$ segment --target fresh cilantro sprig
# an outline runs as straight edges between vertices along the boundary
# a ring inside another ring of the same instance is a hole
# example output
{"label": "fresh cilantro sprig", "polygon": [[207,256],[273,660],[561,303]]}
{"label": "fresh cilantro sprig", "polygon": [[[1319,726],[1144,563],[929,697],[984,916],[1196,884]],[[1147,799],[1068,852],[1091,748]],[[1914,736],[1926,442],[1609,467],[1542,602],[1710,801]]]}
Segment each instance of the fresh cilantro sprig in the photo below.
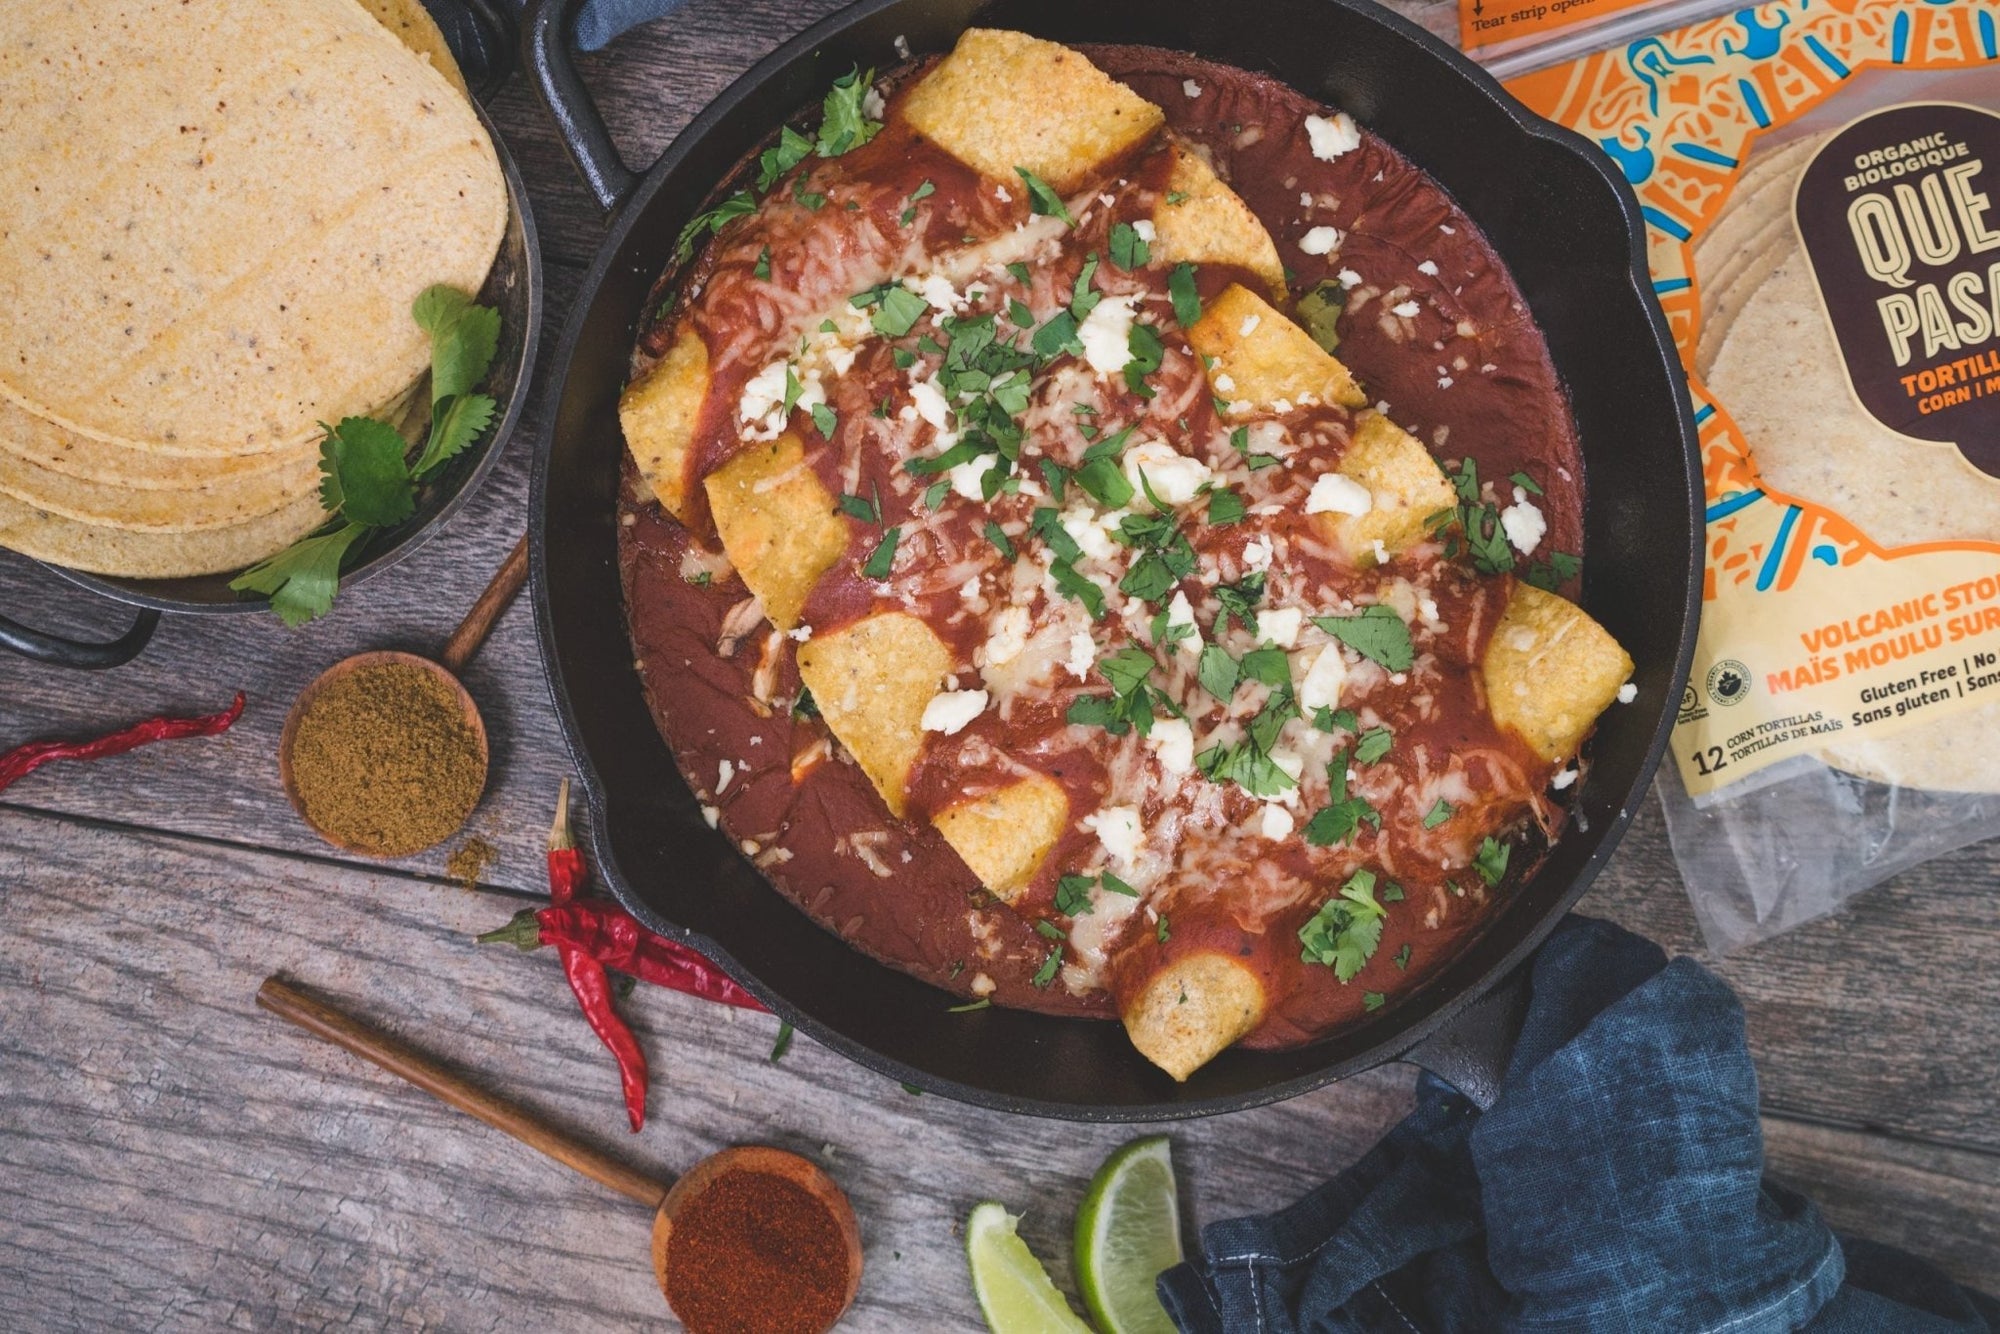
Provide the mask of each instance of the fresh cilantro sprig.
{"label": "fresh cilantro sprig", "polygon": [[231,589],[266,594],[279,618],[293,628],[325,614],[333,605],[344,560],[369,533],[398,524],[414,514],[418,488],[487,430],[498,408],[494,398],[474,391],[496,355],[500,325],[498,309],[477,305],[467,294],[441,283],[424,291],[412,306],[412,319],[432,338],[431,429],[413,461],[404,437],[389,423],[357,415],[323,428],[320,499],[330,518],[321,530],[247,570],[231,582]]}
{"label": "fresh cilantro sprig", "polygon": [[1336,753],[1328,765],[1329,801],[1308,822],[1303,835],[1311,846],[1324,847],[1346,843],[1353,838],[1364,822],[1379,830],[1382,822],[1381,815],[1366,798],[1349,794],[1348,771],[1354,756],[1353,748],[1348,748]]}
{"label": "fresh cilantro sprig", "polygon": [[1414,662],[1414,649],[1407,625],[1391,607],[1375,604],[1363,608],[1356,614],[1318,616],[1311,618],[1314,624],[1345,645],[1391,672],[1406,672]]}
{"label": "fresh cilantro sprig", "polygon": [[1343,985],[1358,975],[1379,947],[1387,910],[1377,901],[1374,891],[1377,880],[1375,873],[1364,868],[1356,870],[1337,892],[1299,929],[1298,936],[1302,946],[1302,961],[1331,967]]}
{"label": "fresh cilantro sprig", "polygon": [[1177,712],[1166,695],[1148,684],[1156,661],[1144,649],[1130,647],[1098,660],[1097,669],[1113,687],[1112,696],[1082,696],[1073,701],[1066,714],[1066,721],[1076,724],[1100,726],[1114,736],[1123,736],[1135,729],[1142,737],[1150,735],[1155,719],[1155,709]]}
{"label": "fresh cilantro sprig", "polygon": [[1075,222],[1061,196],[1050,185],[1029,169],[1017,166],[1016,170],[1029,191],[1031,210],[1034,214],[1057,217],[1068,226],[1074,228]]}

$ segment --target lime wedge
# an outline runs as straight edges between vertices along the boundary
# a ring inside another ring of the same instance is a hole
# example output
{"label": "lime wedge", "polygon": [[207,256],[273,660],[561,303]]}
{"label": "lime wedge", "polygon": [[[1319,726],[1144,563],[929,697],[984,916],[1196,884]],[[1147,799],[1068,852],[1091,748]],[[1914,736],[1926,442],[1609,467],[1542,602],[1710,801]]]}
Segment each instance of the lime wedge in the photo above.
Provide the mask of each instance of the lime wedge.
{"label": "lime wedge", "polygon": [[966,1248],[974,1290],[988,1327],[995,1334],[1091,1334],[1089,1326],[1076,1316],[1017,1232],[1018,1219],[997,1202],[987,1201],[977,1204],[966,1223]]}
{"label": "lime wedge", "polygon": [[1074,1243],[1076,1273],[1088,1311],[1105,1334],[1174,1334],[1175,1328],[1156,1294],[1155,1277],[1183,1259],[1175,1177],[1166,1135],[1137,1139],[1114,1152],[1099,1169],[1088,1188],[1077,1218]]}

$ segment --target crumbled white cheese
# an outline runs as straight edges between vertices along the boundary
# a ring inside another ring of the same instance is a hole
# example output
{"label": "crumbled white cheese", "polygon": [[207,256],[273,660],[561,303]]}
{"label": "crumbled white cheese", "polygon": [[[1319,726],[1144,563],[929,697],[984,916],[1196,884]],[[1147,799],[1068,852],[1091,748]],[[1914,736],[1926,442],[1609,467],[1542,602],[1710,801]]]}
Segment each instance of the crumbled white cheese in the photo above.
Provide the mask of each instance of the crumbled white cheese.
{"label": "crumbled white cheese", "polygon": [[700,808],[704,820],[711,829],[717,828],[719,820],[719,811],[716,807],[704,804]]}
{"label": "crumbled white cheese", "polygon": [[1109,855],[1128,867],[1136,862],[1144,844],[1144,833],[1137,807],[1109,806],[1081,820],[1081,827],[1095,833]]}
{"label": "crumbled white cheese", "polygon": [[1427,259],[1418,265],[1419,272],[1432,277],[1438,276],[1439,272],[1439,268],[1435,262]]}
{"label": "crumbled white cheese", "polygon": [[1305,514],[1334,513],[1352,516],[1366,515],[1374,508],[1374,499],[1370,489],[1338,471],[1330,471],[1317,476],[1305,504]]}
{"label": "crumbled white cheese", "polygon": [[1329,643],[1321,649],[1300,681],[1298,695],[1301,707],[1309,712],[1322,708],[1337,708],[1346,677],[1346,665],[1341,646],[1337,643]]}
{"label": "crumbled white cheese", "polygon": [[983,501],[982,478],[993,465],[993,459],[984,455],[951,467],[946,474],[952,491],[963,499],[974,501]]}
{"label": "crumbled white cheese", "polygon": [[1242,337],[1249,337],[1254,332],[1261,322],[1261,316],[1252,314],[1245,317],[1240,325],[1239,332]]}
{"label": "crumbled white cheese", "polygon": [[1193,767],[1194,739],[1190,725],[1182,719],[1165,718],[1155,720],[1147,740],[1168,775],[1179,776],[1187,774]]}
{"label": "crumbled white cheese", "polygon": [[1551,788],[1558,791],[1564,790],[1573,785],[1579,776],[1578,770],[1571,768],[1566,768],[1556,774],[1551,781]]}
{"label": "crumbled white cheese", "polygon": [[1087,679],[1096,662],[1096,647],[1088,630],[1072,631],[1069,642],[1069,656],[1064,665],[1069,672],[1079,680]]}
{"label": "crumbled white cheese", "polygon": [[899,34],[894,39],[893,44],[900,60],[908,60],[911,56],[911,47],[905,35]]}
{"label": "crumbled white cheese", "polygon": [[1294,817],[1280,804],[1266,804],[1263,809],[1260,818],[1260,831],[1265,838],[1274,841],[1280,841],[1290,836],[1294,832],[1295,824]]}
{"label": "crumbled white cheese", "polygon": [[1532,553],[1547,532],[1546,517],[1526,497],[1520,487],[1514,490],[1515,503],[1502,510],[1500,515],[1501,525],[1510,544],[1523,554]]}
{"label": "crumbled white cheese", "polygon": [[885,117],[885,101],[878,89],[871,86],[862,97],[861,108],[864,115],[869,120],[879,122]]}
{"label": "crumbled white cheese", "polygon": [[1120,373],[1131,359],[1129,340],[1134,319],[1136,296],[1102,298],[1078,327],[1077,336],[1084,350],[1085,359],[1094,371],[1106,375]]}
{"label": "crumbled white cheese", "polygon": [[994,191],[996,199],[1003,203],[1012,203],[1013,197],[1005,186],[996,184]]}
{"label": "crumbled white cheese", "polygon": [[1025,646],[1032,621],[1027,607],[1010,605],[999,612],[992,621],[988,638],[984,646],[984,665],[991,666],[1003,665],[1017,658]]}
{"label": "crumbled white cheese", "polygon": [[1350,290],[1364,282],[1360,274],[1349,268],[1343,268],[1337,274],[1338,280],[1344,290]]}
{"label": "crumbled white cheese", "polygon": [[[803,644],[811,639],[813,630],[810,625],[802,624],[787,632],[789,638],[795,642]],[[758,740],[754,736],[753,741]]]}
{"label": "crumbled white cheese", "polygon": [[1182,86],[1185,96],[1191,100],[1199,98],[1202,93],[1202,88],[1194,79],[1184,79]]}
{"label": "crumbled white cheese", "polygon": [[1242,553],[1245,566],[1253,571],[1265,571],[1269,569],[1274,556],[1273,548],[1268,538],[1256,537],[1247,542]]}
{"label": "crumbled white cheese", "polygon": [[1323,256],[1332,252],[1340,247],[1344,238],[1340,230],[1330,226],[1317,226],[1307,231],[1299,240],[1299,249],[1304,253],[1311,256]]}
{"label": "crumbled white cheese", "polygon": [[730,760],[726,758],[719,761],[718,774],[718,780],[714,791],[718,796],[727,789],[734,777],[736,765]]}
{"label": "crumbled white cheese", "polygon": [[1632,703],[1637,697],[1637,686],[1630,682],[1626,682],[1619,687],[1616,696],[1618,702],[1626,704]]}
{"label": "crumbled white cheese", "polygon": [[1131,224],[1134,233],[1142,240],[1150,244],[1158,238],[1155,225],[1150,219],[1140,219]]}
{"label": "crumbled white cheese", "polygon": [[1303,612],[1298,607],[1285,607],[1258,613],[1258,623],[1261,640],[1287,650],[1294,646],[1303,623]]}
{"label": "crumbled white cheese", "polygon": [[976,601],[981,595],[980,581],[978,576],[974,575],[965,582],[959,589],[960,600],[969,603]]}
{"label": "crumbled white cheese", "polygon": [[1323,161],[1332,161],[1361,145],[1359,130],[1352,118],[1344,111],[1330,118],[1310,115],[1304,120],[1313,156]]}
{"label": "crumbled white cheese", "polygon": [[945,275],[936,273],[904,278],[903,285],[917,294],[932,308],[943,313],[957,312],[965,308],[967,302]]}
{"label": "crumbled white cheese", "polygon": [[949,402],[934,378],[911,381],[910,388],[912,403],[924,421],[941,431],[949,428],[951,419]]}
{"label": "crumbled white cheese", "polygon": [[1311,192],[1301,192],[1300,199],[1300,204],[1302,208],[1309,208],[1313,206],[1314,198]]}
{"label": "crumbled white cheese", "polygon": [[755,374],[745,383],[739,399],[738,410],[739,421],[747,425],[757,425],[771,429],[768,437],[746,432],[753,438],[774,438],[783,427],[782,419],[773,427],[768,419],[777,414],[783,402],[789,365],[788,361],[780,360],[771,363]]}
{"label": "crumbled white cheese", "polygon": [[926,706],[921,717],[922,730],[952,735],[960,731],[986,708],[989,698],[985,690],[950,690],[935,695]]}
{"label": "crumbled white cheese", "polygon": [[1391,309],[1391,314],[1404,318],[1411,318],[1417,315],[1420,310],[1419,304],[1415,299],[1403,301]]}
{"label": "crumbled white cheese", "polygon": [[1225,372],[1216,375],[1213,380],[1213,386],[1219,394],[1228,394],[1233,392],[1235,388],[1235,383],[1232,376]]}
{"label": "crumbled white cheese", "polygon": [[1064,510],[1059,517],[1065,531],[1077,544],[1088,558],[1100,560],[1110,559],[1117,547],[1096,514],[1083,504],[1075,504]]}
{"label": "crumbled white cheese", "polygon": [[1200,653],[1201,639],[1190,603],[1184,591],[1177,589],[1167,607],[1167,625],[1182,627],[1194,632],[1180,641],[1179,651],[1191,656]]}
{"label": "crumbled white cheese", "polygon": [[1164,504],[1171,506],[1187,504],[1195,500],[1198,489],[1212,480],[1213,471],[1199,460],[1181,454],[1165,443],[1153,440],[1144,440],[1124,450],[1121,461],[1125,476],[1139,496],[1144,496],[1147,488]]}

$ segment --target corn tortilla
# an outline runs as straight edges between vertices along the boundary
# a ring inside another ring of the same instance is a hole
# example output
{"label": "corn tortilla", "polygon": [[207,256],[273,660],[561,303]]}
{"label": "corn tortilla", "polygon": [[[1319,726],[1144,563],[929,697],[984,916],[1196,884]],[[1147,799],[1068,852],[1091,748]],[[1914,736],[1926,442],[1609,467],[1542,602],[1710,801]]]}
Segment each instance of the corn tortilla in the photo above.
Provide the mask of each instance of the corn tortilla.
{"label": "corn tortilla", "polygon": [[1338,471],[1369,490],[1373,503],[1369,512],[1356,516],[1327,512],[1316,516],[1319,527],[1353,556],[1373,559],[1375,542],[1391,555],[1404,550],[1426,537],[1426,517],[1456,504],[1456,493],[1436,461],[1421,442],[1380,413],[1369,411],[1358,416],[1354,435],[1340,461]]}
{"label": "corn tortilla", "polygon": [[17,6],[0,25],[0,102],[10,107],[9,154],[0,163],[0,310],[0,392],[27,410],[91,437],[175,454],[251,453],[308,439],[316,425],[385,401],[424,369],[429,342],[408,316],[414,296],[436,281],[477,291],[497,251],[506,217],[505,184],[483,126],[449,82],[349,0],[300,0],[288,8],[283,38],[243,37],[263,8],[243,0],[189,7],[160,0],[111,0],[91,6]]}
{"label": "corn tortilla", "polygon": [[1484,651],[1481,667],[1490,712],[1497,723],[1519,734],[1545,761],[1560,762],[1570,759],[1633,671],[1633,661],[1620,645],[1586,613],[1562,597],[1518,581]]}
{"label": "corn tortilla", "polygon": [[835,500],[805,461],[803,444],[795,433],[787,432],[773,442],[751,444],[705,479],[704,486],[723,547],[750,591],[760,598],[769,621],[780,630],[792,630],[815,583],[847,549],[849,522],[838,513]]}
{"label": "corn tortilla", "polygon": [[797,667],[831,733],[846,747],[896,816],[905,814],[908,778],[923,744],[922,715],[953,663],[948,648],[921,619],[899,612],[874,615],[835,631],[817,633],[797,651]]}
{"label": "corn tortilla", "polygon": [[1157,971],[1122,1009],[1122,1021],[1135,1048],[1180,1082],[1261,1023],[1267,1005],[1263,986],[1254,970],[1228,955],[1207,951],[1179,958]]}
{"label": "corn tortilla", "polygon": [[932,822],[988,890],[1010,905],[1019,897],[1061,835],[1069,819],[1070,805],[1062,785],[1040,774],[1019,780],[991,793],[950,806],[936,815]]}
{"label": "corn tortilla", "polygon": [[1307,401],[1334,402],[1350,407],[1362,407],[1367,399],[1347,368],[1278,310],[1240,284],[1232,284],[1205,308],[1200,319],[1187,331],[1189,342],[1208,362],[1208,374],[1219,398],[1257,410],[1269,410],[1280,404]]}

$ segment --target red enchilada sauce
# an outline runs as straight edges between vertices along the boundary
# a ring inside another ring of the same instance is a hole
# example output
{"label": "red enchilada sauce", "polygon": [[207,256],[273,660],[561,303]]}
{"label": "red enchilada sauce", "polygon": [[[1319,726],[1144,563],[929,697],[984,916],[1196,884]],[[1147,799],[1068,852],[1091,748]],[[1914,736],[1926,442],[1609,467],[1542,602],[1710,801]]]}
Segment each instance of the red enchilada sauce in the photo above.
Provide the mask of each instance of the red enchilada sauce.
{"label": "red enchilada sauce", "polygon": [[[707,810],[800,910],[866,953],[965,997],[1061,1014],[1114,1015],[1109,990],[1190,950],[1223,948],[1264,974],[1271,1008],[1246,1045],[1289,1045],[1324,1034],[1422,981],[1479,925],[1493,892],[1470,862],[1487,835],[1514,836],[1529,816],[1552,838],[1563,816],[1546,794],[1555,769],[1494,725],[1483,706],[1478,663],[1513,576],[1480,577],[1429,542],[1367,572],[1327,546],[1303,511],[1305,490],[1346,448],[1353,417],[1339,407],[1303,405],[1285,415],[1286,465],[1243,473],[1227,444],[1203,455],[1243,498],[1253,522],[1203,523],[1197,504],[1180,521],[1200,568],[1182,583],[1206,639],[1221,607],[1211,587],[1265,576],[1258,607],[1350,611],[1394,593],[1423,625],[1415,669],[1393,675],[1363,660],[1366,728],[1388,727],[1394,744],[1371,764],[1349,757],[1348,791],[1374,798],[1382,823],[1332,848],[1269,832],[1288,820],[1302,832],[1328,793],[1320,772],[1354,737],[1312,735],[1302,758],[1318,795],[1286,806],[1195,774],[1159,782],[1143,742],[1065,720],[1075,699],[1107,694],[1104,675],[1056,666],[1053,686],[1006,695],[955,733],[931,733],[910,781],[908,818],[898,821],[817,718],[797,712],[796,644],[767,623],[718,550],[663,514],[628,465],[620,550],[634,645],[655,717]],[[1444,460],[1474,459],[1483,478],[1533,477],[1548,530],[1535,554],[1579,551],[1582,480],[1571,416],[1539,333],[1493,249],[1436,184],[1371,135],[1331,161],[1314,156],[1304,121],[1323,109],[1265,77],[1147,48],[1091,47],[1085,54],[1166,112],[1168,127],[1200,148],[1274,236],[1295,297],[1326,278],[1347,286],[1339,355],[1388,414]],[[867,146],[819,163],[709,245],[670,311],[641,337],[641,361],[657,356],[684,311],[708,345],[711,378],[690,475],[702,477],[736,447],[738,403],[777,350],[771,331],[795,328],[857,264],[923,273],[922,257],[1033,224],[1027,190],[999,188],[912,134],[891,97],[887,127]],[[877,337],[822,383],[835,446],[807,453],[827,490],[879,508],[807,599],[803,626],[840,626],[874,610],[911,610],[965,663],[989,641],[989,614],[1006,605],[1012,558],[983,530],[995,522],[1025,549],[1033,511],[1060,503],[1026,466],[1017,492],[918,510],[935,478],[906,474],[911,368]],[[1073,468],[1093,441],[1128,423],[1173,442],[1229,440],[1200,361],[1177,334],[1165,267],[1097,267],[1097,289],[1127,300],[1164,334],[1160,366],[1139,389],[1096,380],[1087,413],[1074,410],[1061,364],[1037,378],[1027,421],[1037,453]],[[1023,765],[1058,780],[1071,800],[1070,825],[1012,908],[994,901],[926,819],[931,812],[1019,777]],[[1033,921],[1069,922],[1054,906],[1061,875],[1112,868],[1087,816],[1138,780],[1146,826],[1174,820],[1201,831],[1170,867],[1154,868],[1144,905],[1099,892],[1095,911],[1075,916],[1060,973]],[[1141,149],[1079,213],[1057,256],[999,294],[967,282],[971,313],[997,310],[999,336],[1032,336],[1005,312],[1016,296],[1041,313],[1063,306],[1090,254],[1108,255],[1112,218],[1145,215],[1166,189],[1166,155]],[[1368,868],[1389,911],[1378,948],[1350,984],[1301,957],[1299,932],[1334,886]],[[1256,690],[1189,718],[1205,741],[1240,734],[1262,696]],[[890,526],[909,532],[894,591],[862,572]],[[1164,651],[1158,677],[1170,698],[1200,698],[1193,655]],[[1207,265],[1198,272],[1203,303],[1253,276]],[[1101,643],[1118,617],[1098,622],[1099,653],[1153,642],[1137,625],[1114,646]],[[1308,255],[1299,242],[1325,226],[1342,234],[1332,254]],[[980,689],[981,671],[965,669],[958,685]]]}

